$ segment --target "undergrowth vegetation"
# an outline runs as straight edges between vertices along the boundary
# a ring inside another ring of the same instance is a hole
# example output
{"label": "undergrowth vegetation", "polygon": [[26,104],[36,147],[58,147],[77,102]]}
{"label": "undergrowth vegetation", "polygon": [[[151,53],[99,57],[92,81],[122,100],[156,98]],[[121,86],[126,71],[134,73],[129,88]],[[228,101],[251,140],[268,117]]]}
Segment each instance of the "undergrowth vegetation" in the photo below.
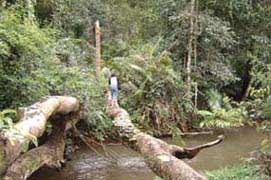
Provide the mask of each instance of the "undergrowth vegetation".
{"label": "undergrowth vegetation", "polygon": [[230,167],[222,168],[218,170],[205,172],[206,176],[211,180],[246,180],[250,179],[257,180],[267,180],[271,178],[267,176],[266,176],[261,173],[260,166],[248,164],[240,164],[242,165],[237,165]]}
{"label": "undergrowth vegetation", "polygon": [[248,119],[247,112],[246,108],[241,104],[239,104],[230,100],[229,97],[225,96],[224,97],[216,91],[214,90],[210,90],[207,94],[208,102],[210,110],[199,110],[197,113],[203,117],[203,121],[199,123],[200,127],[203,127],[213,128],[217,127],[221,128],[238,127],[242,126],[248,121],[245,119]]}

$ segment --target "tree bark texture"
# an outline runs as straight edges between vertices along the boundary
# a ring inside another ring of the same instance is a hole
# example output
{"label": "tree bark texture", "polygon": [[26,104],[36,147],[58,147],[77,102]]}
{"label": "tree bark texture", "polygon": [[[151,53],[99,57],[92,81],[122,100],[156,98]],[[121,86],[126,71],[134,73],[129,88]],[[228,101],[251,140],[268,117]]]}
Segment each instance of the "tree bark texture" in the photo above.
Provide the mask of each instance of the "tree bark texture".
{"label": "tree bark texture", "polygon": [[95,31],[96,47],[96,71],[97,77],[100,73],[101,69],[101,38],[100,25],[99,21],[96,21],[95,26]]}
{"label": "tree bark texture", "polygon": [[189,99],[191,99],[191,67],[192,59],[193,49],[192,45],[193,47],[194,25],[194,17],[195,0],[191,0],[191,4],[190,19],[190,28],[188,36],[188,41],[187,48],[188,52],[187,59],[187,63],[186,67],[187,73],[187,92],[186,92]]}
{"label": "tree bark texture", "polygon": [[59,125],[54,126],[54,129],[52,133],[49,137],[46,143],[41,146],[37,147],[20,156],[13,162],[11,166],[9,166],[3,179],[6,180],[25,180],[32,175],[35,171],[44,166],[54,167],[61,168],[61,162],[64,162],[65,139],[66,132],[72,127],[71,123],[75,123],[78,121],[72,121],[64,120],[61,122],[57,124]]}
{"label": "tree bark texture", "polygon": [[46,128],[46,124],[49,117],[56,114],[60,114],[64,115],[71,112],[75,112],[79,110],[79,101],[75,98],[71,97],[59,96],[51,96],[53,97],[48,97],[44,100],[40,102],[34,104],[30,106],[19,110],[21,115],[21,120],[17,123],[8,131],[0,134],[0,176],[4,173],[6,169],[21,153],[23,149],[23,146],[27,146],[31,138],[37,138],[41,136],[44,132]]}
{"label": "tree bark texture", "polygon": [[159,176],[166,180],[202,180],[206,178],[197,172],[188,165],[180,159],[190,159],[197,155],[199,151],[205,148],[213,146],[223,141],[223,137],[220,137],[216,140],[212,142],[192,148],[184,148],[174,145],[167,144],[167,143],[142,132],[137,128],[134,125],[131,121],[128,113],[123,109],[116,107],[112,107],[108,109],[108,115],[114,119],[113,123],[116,130],[119,135],[124,141],[128,142],[128,145],[141,153],[145,158],[146,162],[151,169]]}

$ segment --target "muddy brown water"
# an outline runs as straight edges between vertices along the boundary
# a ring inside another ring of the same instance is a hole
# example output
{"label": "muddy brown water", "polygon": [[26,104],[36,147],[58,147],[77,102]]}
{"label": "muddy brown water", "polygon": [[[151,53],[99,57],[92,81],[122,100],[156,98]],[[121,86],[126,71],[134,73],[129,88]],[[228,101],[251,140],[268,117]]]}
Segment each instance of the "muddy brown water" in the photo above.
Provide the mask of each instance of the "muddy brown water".
{"label": "muddy brown water", "polygon": [[[145,165],[144,160],[139,154],[121,145],[116,145],[112,146],[106,146],[106,151],[111,154],[107,157],[102,149],[97,149],[99,156],[86,147],[84,147],[75,153],[73,160],[68,162],[64,168],[60,171],[49,169],[42,169],[35,173],[29,180],[154,180],[155,176],[149,168]],[[199,171],[212,170],[227,166],[230,166],[241,162],[244,158],[249,157],[250,152],[256,150],[264,136],[252,128],[242,128],[240,129],[230,130],[222,132],[226,137],[224,142],[214,147],[202,151],[193,159],[186,162],[195,169]],[[217,133],[213,135],[205,135],[187,138],[183,138],[188,147],[208,142],[213,140],[217,137]],[[165,141],[171,142],[170,138]]]}

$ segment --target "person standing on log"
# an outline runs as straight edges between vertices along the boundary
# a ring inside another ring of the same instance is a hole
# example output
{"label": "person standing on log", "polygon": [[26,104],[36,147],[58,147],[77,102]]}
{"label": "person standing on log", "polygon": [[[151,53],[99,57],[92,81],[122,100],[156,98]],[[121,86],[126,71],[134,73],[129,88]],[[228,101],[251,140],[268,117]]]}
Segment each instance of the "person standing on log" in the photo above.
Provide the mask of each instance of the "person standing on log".
{"label": "person standing on log", "polygon": [[118,93],[119,83],[117,78],[115,74],[114,73],[112,74],[111,75],[109,79],[110,93],[111,100],[109,100],[109,104],[112,106],[118,106]]}

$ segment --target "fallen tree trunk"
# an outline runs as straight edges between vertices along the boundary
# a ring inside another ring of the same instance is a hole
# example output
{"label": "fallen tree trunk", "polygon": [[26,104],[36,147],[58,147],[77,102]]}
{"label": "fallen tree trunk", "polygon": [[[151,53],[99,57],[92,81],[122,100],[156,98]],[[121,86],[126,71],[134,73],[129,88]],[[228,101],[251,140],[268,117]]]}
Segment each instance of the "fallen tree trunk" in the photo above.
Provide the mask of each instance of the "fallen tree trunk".
{"label": "fallen tree trunk", "polygon": [[70,121],[66,120],[63,121],[54,126],[55,127],[52,133],[48,138],[45,144],[39,147],[35,148],[20,156],[13,162],[11,166],[9,166],[3,179],[6,180],[25,180],[32,175],[35,171],[44,166],[60,168],[61,166],[61,162],[65,162],[64,161],[65,139],[66,133],[69,129],[73,127],[77,121],[77,119],[73,122],[71,119]]}
{"label": "fallen tree trunk", "polygon": [[59,96],[52,96],[54,97],[49,97],[42,101],[28,107],[20,109],[21,119],[16,125],[8,131],[0,134],[0,175],[4,173],[7,167],[19,156],[23,149],[23,146],[27,146],[31,138],[37,138],[41,136],[44,132],[46,128],[46,123],[49,117],[55,114],[67,114],[71,112],[79,111],[79,101],[75,98],[71,97]]}
{"label": "fallen tree trunk", "polygon": [[133,148],[139,151],[145,158],[146,162],[153,171],[155,173],[166,180],[202,180],[206,178],[197,172],[188,165],[180,159],[191,158],[196,156],[202,149],[216,145],[223,141],[223,137],[221,136],[216,140],[212,142],[192,148],[182,148],[178,146],[174,145],[170,145],[163,141],[153,137],[147,134],[142,132],[134,126],[130,119],[129,114],[123,109],[116,107],[108,109],[108,115],[114,119],[113,123],[119,135]]}

